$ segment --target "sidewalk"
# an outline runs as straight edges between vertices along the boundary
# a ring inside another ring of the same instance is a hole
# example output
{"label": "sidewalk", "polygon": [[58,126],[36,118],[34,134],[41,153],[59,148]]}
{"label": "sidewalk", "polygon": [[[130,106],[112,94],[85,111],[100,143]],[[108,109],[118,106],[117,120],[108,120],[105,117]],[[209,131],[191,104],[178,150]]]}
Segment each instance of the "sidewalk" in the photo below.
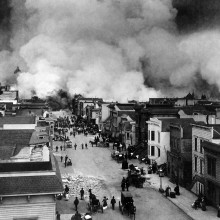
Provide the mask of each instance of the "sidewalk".
{"label": "sidewalk", "polygon": [[[217,211],[214,207],[208,206],[206,211],[203,211],[199,208],[196,210],[191,207],[192,203],[197,199],[197,196],[192,193],[184,188],[180,187],[180,196],[176,196],[176,198],[173,198],[167,197],[171,202],[177,206],[193,219],[198,220],[217,219],[218,219],[217,215]],[[160,185],[160,179],[159,175],[155,174],[147,174],[147,182],[154,189],[159,191]],[[171,188],[173,192],[174,190],[175,184],[174,184],[170,182],[168,177],[162,177],[162,186],[164,190],[169,185]]]}

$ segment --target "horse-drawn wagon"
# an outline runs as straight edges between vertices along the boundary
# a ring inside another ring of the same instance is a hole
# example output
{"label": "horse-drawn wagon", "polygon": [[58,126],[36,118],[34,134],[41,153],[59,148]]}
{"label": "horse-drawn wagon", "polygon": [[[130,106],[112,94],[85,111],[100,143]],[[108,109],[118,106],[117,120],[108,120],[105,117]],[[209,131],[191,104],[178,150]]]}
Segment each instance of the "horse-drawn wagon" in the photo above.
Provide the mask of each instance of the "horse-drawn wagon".
{"label": "horse-drawn wagon", "polygon": [[121,201],[119,201],[119,210],[121,211],[122,215],[125,213],[129,214],[127,215],[129,216],[135,220],[136,207],[134,206],[133,202],[133,198],[131,193],[129,192],[123,191],[125,192],[121,192]]}
{"label": "horse-drawn wagon", "polygon": [[95,195],[91,193],[90,192],[90,197],[88,198],[90,198],[87,208],[88,206],[88,210],[91,212],[96,212],[101,211],[103,214],[103,207],[100,203],[99,199],[97,199]]}

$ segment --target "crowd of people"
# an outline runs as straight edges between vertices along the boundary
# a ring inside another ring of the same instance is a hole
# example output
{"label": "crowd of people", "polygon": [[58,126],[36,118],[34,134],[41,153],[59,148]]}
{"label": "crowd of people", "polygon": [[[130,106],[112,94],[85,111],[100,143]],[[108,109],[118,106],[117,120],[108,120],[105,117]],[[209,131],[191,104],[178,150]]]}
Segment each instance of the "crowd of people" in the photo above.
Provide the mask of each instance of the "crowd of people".
{"label": "crowd of people", "polygon": [[[56,133],[64,138],[64,140],[70,140],[70,135],[73,139],[78,135],[82,135],[82,134],[86,136],[90,134],[94,135],[94,141],[90,141],[91,146],[93,147],[93,143],[97,144],[97,143],[101,142],[105,143],[105,146],[109,147],[109,142],[113,142],[113,150],[116,150],[120,152],[126,151],[126,145],[121,143],[117,138],[113,138],[106,134],[101,134],[97,128],[97,127],[88,123],[87,124],[85,120],[81,120],[74,117],[68,117],[60,118],[56,124]],[[60,160],[64,165],[66,167],[73,164],[66,150],[66,144],[57,146],[55,148],[56,152],[61,152]],[[73,201],[73,205],[76,212],[79,216],[78,207],[80,203],[80,200],[84,200],[85,193],[83,187],[79,193],[79,198],[77,195]],[[121,184],[122,191],[129,190],[130,184],[128,178],[123,178]],[[80,144],[74,143],[72,148],[75,150],[80,149],[85,150],[83,149],[88,149],[88,143],[85,142]],[[64,191],[63,196],[65,200],[69,200],[69,193],[70,189],[66,184]],[[104,196],[102,202],[102,206],[105,210],[108,206],[108,197]],[[116,200],[114,196],[110,200],[110,204],[113,211],[115,208]],[[125,160],[129,159],[128,158],[127,152],[125,158]],[[66,153],[63,155],[64,151]],[[90,191],[91,193],[91,188]]]}

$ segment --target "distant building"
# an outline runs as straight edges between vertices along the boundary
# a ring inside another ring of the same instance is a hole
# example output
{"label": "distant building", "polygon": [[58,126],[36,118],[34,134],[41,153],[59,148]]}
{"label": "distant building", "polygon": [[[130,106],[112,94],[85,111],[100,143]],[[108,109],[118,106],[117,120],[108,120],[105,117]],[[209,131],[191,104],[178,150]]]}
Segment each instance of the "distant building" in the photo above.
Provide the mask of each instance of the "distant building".
{"label": "distant building", "polygon": [[100,120],[100,126],[99,124],[100,130],[104,133],[110,133],[110,108],[108,106],[112,103],[108,102],[102,102],[101,105]]}
{"label": "distant building", "polygon": [[19,104],[19,108],[16,113],[16,115],[21,116],[43,116],[44,112],[49,110],[48,103],[44,100],[38,98],[38,97],[35,96],[30,99],[21,100],[21,103]]}
{"label": "distant building", "polygon": [[179,118],[178,109],[176,109],[171,105],[147,105],[145,106],[143,105],[138,104],[134,106],[135,112],[136,129],[135,127],[136,135],[135,133],[136,140],[136,144],[138,145],[142,145],[142,146],[147,148],[148,146],[148,125],[147,121],[149,121],[151,117],[152,118],[162,119]]}
{"label": "distant building", "polygon": [[120,129],[121,127],[122,144],[123,142],[126,146],[127,148],[130,145],[135,145],[135,112],[123,112],[119,114],[121,118]]}
{"label": "distant building", "polygon": [[116,104],[112,104],[108,105],[108,106],[110,110],[110,130],[112,137],[113,137],[117,138],[121,143],[122,141],[122,117],[123,115],[127,115],[131,114],[135,112],[134,108],[134,104],[132,103],[114,103]]}
{"label": "distant building", "polygon": [[31,117],[23,116],[16,116],[10,117],[12,116],[6,117],[0,117],[0,130],[3,130],[8,129],[6,130],[13,129],[20,129],[18,130],[27,129],[35,129],[35,128],[37,124],[37,120],[35,116],[29,116]]}
{"label": "distant building", "polygon": [[100,102],[104,101],[100,98],[89,98],[79,97],[77,100],[77,104],[75,102],[75,105],[77,105],[77,111],[76,110],[77,116],[87,117],[86,116],[86,107],[89,106],[94,106],[96,102]]}
{"label": "distant building", "polygon": [[17,94],[19,94],[17,90],[11,90],[10,86],[9,85],[3,86],[2,87],[0,83],[0,103],[2,102],[6,103],[10,102],[14,104],[18,104],[19,95]]}
{"label": "distant building", "polygon": [[180,115],[180,118],[192,118],[196,121],[202,122],[200,121],[202,121],[207,124],[216,124],[216,110],[212,107],[208,107],[200,105],[197,105],[193,106],[188,106],[180,107],[179,110],[178,114]]}

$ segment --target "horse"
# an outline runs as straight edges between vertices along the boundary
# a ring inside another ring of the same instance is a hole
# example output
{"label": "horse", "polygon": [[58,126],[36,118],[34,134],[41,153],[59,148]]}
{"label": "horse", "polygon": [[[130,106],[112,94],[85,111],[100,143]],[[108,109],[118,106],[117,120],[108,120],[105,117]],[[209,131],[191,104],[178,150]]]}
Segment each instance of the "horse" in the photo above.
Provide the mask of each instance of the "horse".
{"label": "horse", "polygon": [[97,148],[97,142],[93,141],[89,141],[89,144],[90,142],[93,148],[93,145],[96,145]]}

